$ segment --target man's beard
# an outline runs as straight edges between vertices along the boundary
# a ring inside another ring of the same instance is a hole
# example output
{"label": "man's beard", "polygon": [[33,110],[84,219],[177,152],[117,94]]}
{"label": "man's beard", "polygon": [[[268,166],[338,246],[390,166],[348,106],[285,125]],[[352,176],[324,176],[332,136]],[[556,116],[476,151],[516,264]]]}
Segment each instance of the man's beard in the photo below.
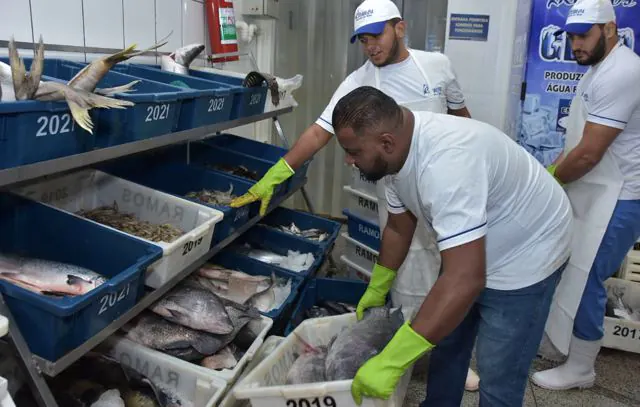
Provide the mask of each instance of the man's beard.
{"label": "man's beard", "polygon": [[382,63],[375,65],[380,68],[394,63],[395,63],[398,57],[399,53],[399,45],[398,40],[394,32],[394,40],[393,45],[389,53],[389,55]]}
{"label": "man's beard", "polygon": [[375,162],[374,169],[368,172],[364,172],[361,168],[360,170],[366,179],[371,182],[377,182],[388,174],[388,162],[383,161],[381,157],[377,157]]}
{"label": "man's beard", "polygon": [[594,49],[590,57],[582,63],[577,58],[576,61],[579,65],[588,66],[596,64],[604,58],[606,50],[606,47],[604,34],[601,34],[597,44]]}

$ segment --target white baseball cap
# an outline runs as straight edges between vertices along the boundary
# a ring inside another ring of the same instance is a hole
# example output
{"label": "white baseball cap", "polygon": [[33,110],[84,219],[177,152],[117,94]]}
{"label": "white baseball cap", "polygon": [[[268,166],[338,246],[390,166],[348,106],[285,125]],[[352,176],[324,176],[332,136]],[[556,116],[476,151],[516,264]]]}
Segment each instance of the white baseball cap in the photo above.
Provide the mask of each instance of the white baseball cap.
{"label": "white baseball cap", "polygon": [[397,6],[391,0],[365,0],[357,8],[354,15],[354,32],[351,38],[351,43],[354,43],[358,35],[363,34],[369,34],[378,35],[383,32],[386,22],[395,18],[402,18]]}
{"label": "white baseball cap", "polygon": [[616,21],[615,12],[611,0],[578,0],[570,9],[564,27],[556,32],[556,35],[565,31],[572,34],[584,34],[589,31],[594,24],[601,24]]}

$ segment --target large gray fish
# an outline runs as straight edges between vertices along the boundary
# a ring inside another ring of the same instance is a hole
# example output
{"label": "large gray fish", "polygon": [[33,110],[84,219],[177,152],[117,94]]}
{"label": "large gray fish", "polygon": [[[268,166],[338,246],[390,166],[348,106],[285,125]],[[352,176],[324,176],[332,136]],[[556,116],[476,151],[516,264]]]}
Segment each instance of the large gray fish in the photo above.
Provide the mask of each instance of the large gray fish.
{"label": "large gray fish", "polygon": [[379,307],[366,310],[363,319],[352,325],[348,326],[340,332],[330,344],[326,360],[326,377],[327,381],[348,380],[353,379],[358,370],[367,360],[381,352],[404,322],[401,308],[391,312],[388,307]]}
{"label": "large gray fish", "polygon": [[292,385],[299,384],[323,382],[326,381],[325,365],[327,356],[327,346],[321,346],[317,348],[306,350],[294,361],[287,374],[286,379],[286,384]]}
{"label": "large gray fish", "polygon": [[232,270],[216,265],[207,264],[187,279],[189,283],[209,290],[220,297],[240,304],[244,304],[254,296],[263,293],[271,288],[274,279],[267,276],[260,276],[250,275],[236,270]]}
{"label": "large gray fish", "polygon": [[150,348],[162,351],[166,351],[173,356],[179,357],[186,360],[200,359],[204,355],[209,355],[218,351],[220,347],[220,341],[218,336],[209,333],[188,328],[181,325],[172,323],[161,317],[151,312],[145,311],[129,325],[124,328],[127,332],[125,336],[129,339]]}
{"label": "large gray fish", "polygon": [[180,73],[186,75],[190,72],[188,70],[190,65],[195,59],[205,48],[205,44],[190,44],[180,48],[168,55],[161,56],[161,69],[165,71]]}
{"label": "large gray fish", "polygon": [[180,284],[151,306],[150,309],[159,315],[170,321],[190,328],[207,332],[214,334],[220,334],[225,335],[231,333],[234,329],[233,321],[228,314],[222,301],[218,296],[207,290],[186,284]]}
{"label": "large gray fish", "polygon": [[59,262],[35,258],[28,258],[11,255],[0,254],[0,278],[37,293],[64,296],[73,296],[85,294],[104,283],[107,279],[94,271],[75,265]]}

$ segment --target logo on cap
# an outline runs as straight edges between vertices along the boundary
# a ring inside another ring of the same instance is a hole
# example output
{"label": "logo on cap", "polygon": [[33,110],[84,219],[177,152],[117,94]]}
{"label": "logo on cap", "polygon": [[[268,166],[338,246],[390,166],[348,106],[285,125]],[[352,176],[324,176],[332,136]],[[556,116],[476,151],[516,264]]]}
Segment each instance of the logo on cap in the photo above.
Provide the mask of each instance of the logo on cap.
{"label": "logo on cap", "polygon": [[585,10],[583,9],[571,9],[568,15],[568,17],[577,16],[581,16],[584,14]]}
{"label": "logo on cap", "polygon": [[357,21],[359,21],[363,19],[371,16],[374,14],[374,10],[372,9],[368,9],[366,10],[359,10],[356,12],[355,19]]}

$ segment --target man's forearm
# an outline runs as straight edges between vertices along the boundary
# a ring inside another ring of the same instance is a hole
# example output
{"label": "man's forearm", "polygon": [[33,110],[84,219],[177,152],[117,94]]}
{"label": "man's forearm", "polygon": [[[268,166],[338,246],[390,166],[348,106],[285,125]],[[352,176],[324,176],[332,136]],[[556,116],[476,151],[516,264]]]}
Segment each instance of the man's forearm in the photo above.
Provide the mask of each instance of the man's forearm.
{"label": "man's forearm", "polygon": [[283,158],[293,170],[296,170],[302,166],[306,161],[310,159],[321,149],[328,143],[331,138],[331,134],[315,123],[306,129],[297,141],[285,155]]}
{"label": "man's forearm", "polygon": [[382,241],[379,256],[379,264],[393,270],[398,270],[406,257],[409,250],[415,229],[415,225],[411,231],[406,231],[402,233],[393,229],[387,224],[383,231]]}
{"label": "man's forearm", "polygon": [[598,156],[597,158],[585,152],[580,148],[575,148],[567,154],[567,155],[556,168],[554,176],[564,183],[572,182],[582,177],[594,168],[598,163],[600,159]]}
{"label": "man's forearm", "polygon": [[452,109],[448,108],[447,112],[448,114],[457,116],[462,117],[471,118],[470,111],[466,108],[468,107],[464,107],[460,109]]}

